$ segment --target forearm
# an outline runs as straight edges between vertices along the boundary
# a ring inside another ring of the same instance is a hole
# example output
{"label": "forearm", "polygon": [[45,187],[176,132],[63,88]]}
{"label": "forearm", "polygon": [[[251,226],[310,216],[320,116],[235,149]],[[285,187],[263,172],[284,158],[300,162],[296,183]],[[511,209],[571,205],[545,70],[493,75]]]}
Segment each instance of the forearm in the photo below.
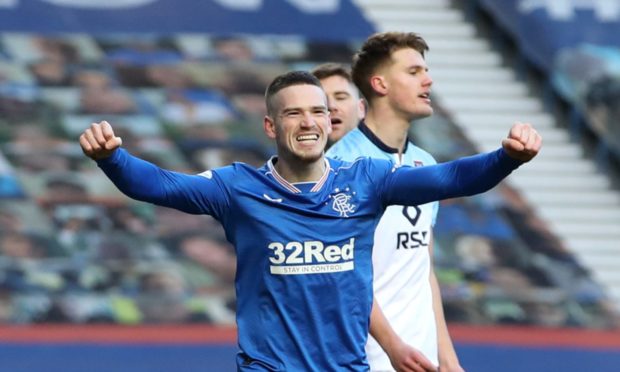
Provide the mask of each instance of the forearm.
{"label": "forearm", "polygon": [[118,148],[110,157],[97,161],[97,164],[118,189],[128,196],[138,200],[151,201],[160,197],[163,193],[162,183],[159,180],[158,169],[155,165],[130,155],[127,151]]}
{"label": "forearm", "polygon": [[398,371],[437,371],[436,366],[418,350],[404,342],[392,328],[377,302],[373,299],[373,308],[371,312],[370,327],[370,333],[384,350],[388,357],[393,368]]}
{"label": "forearm", "polygon": [[412,168],[405,168],[395,173],[389,187],[390,191],[387,198],[387,204],[398,204],[403,205],[422,204],[432,201],[472,195],[484,192],[492,188],[523,163],[510,157],[500,148],[493,152],[466,157],[453,161],[431,166]]}
{"label": "forearm", "polygon": [[182,210],[191,213],[201,213],[196,207],[195,201],[191,200],[191,178],[195,177],[162,169],[153,164],[133,156],[123,149],[118,149],[108,158],[97,161],[98,165],[119,190],[129,197],[138,200]]}
{"label": "forearm", "polygon": [[388,355],[389,355],[392,348],[396,340],[399,340],[399,336],[395,333],[377,302],[376,299],[373,299],[372,312],[371,310],[369,333],[379,344]]}
{"label": "forearm", "polygon": [[438,348],[438,358],[440,370],[451,372],[453,371],[458,372],[462,371],[459,361],[446,324],[440,288],[434,269],[434,237],[430,239],[429,249],[430,262],[429,280],[431,291],[433,311],[436,325]]}
{"label": "forearm", "polygon": [[433,270],[431,270],[430,281],[433,300],[433,307],[436,324],[438,341],[438,353],[439,365],[444,368],[447,366],[456,366],[460,364],[446,324],[440,290],[438,282]]}

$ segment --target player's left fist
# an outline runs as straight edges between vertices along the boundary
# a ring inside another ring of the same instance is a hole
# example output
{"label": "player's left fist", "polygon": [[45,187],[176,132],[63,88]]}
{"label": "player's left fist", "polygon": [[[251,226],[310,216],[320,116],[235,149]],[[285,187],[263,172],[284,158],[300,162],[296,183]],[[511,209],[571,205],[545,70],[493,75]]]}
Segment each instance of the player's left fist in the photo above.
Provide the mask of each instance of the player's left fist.
{"label": "player's left fist", "polygon": [[542,146],[542,138],[538,132],[528,123],[524,123],[516,122],[511,128],[507,138],[502,141],[502,146],[508,155],[523,162],[528,162],[538,154]]}

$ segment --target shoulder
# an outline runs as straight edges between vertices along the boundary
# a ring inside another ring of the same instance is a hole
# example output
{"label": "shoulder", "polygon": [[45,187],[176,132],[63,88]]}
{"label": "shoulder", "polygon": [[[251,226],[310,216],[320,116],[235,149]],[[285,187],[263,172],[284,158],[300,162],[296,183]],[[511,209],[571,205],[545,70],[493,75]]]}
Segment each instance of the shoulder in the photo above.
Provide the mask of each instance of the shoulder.
{"label": "shoulder", "polygon": [[409,142],[408,147],[409,145],[408,152],[410,151],[413,157],[422,161],[424,166],[425,165],[433,165],[437,163],[436,159],[429,153],[425,150],[417,146],[411,142]]}
{"label": "shoulder", "polygon": [[338,159],[328,158],[332,170],[337,174],[365,174],[369,175],[384,174],[390,171],[394,168],[394,164],[388,160],[371,158],[367,156],[361,156],[351,161],[346,161]]}
{"label": "shoulder", "polygon": [[240,162],[235,162],[229,165],[208,170],[205,170],[197,175],[204,177],[208,179],[216,178],[226,182],[239,179],[239,177],[243,178],[247,178],[254,177],[259,174],[260,169],[257,169],[247,164]]}
{"label": "shoulder", "polygon": [[361,131],[357,127],[348,133],[329,148],[326,154],[330,157],[335,158],[342,158],[346,159],[351,160],[351,154],[357,154],[360,152],[360,148],[367,142],[365,137]]}

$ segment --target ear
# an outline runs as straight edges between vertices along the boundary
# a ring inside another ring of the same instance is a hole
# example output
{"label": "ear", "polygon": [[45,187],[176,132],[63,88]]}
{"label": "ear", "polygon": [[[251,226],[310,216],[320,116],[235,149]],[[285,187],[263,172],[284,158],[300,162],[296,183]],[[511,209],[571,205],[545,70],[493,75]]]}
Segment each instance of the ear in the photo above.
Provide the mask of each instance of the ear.
{"label": "ear", "polygon": [[370,84],[373,89],[379,96],[383,96],[387,95],[388,87],[387,81],[385,79],[382,75],[375,75],[370,78]]}
{"label": "ear", "polygon": [[365,117],[366,113],[366,103],[364,99],[360,98],[358,101],[357,106],[357,115],[359,120],[363,119]]}
{"label": "ear", "polygon": [[328,135],[332,133],[333,129],[332,123],[331,120],[331,113],[328,114],[327,123],[327,133]]}
{"label": "ear", "polygon": [[264,132],[266,133],[267,137],[271,139],[275,139],[276,137],[276,130],[275,126],[276,126],[274,121],[270,116],[266,115],[263,122],[264,128]]}

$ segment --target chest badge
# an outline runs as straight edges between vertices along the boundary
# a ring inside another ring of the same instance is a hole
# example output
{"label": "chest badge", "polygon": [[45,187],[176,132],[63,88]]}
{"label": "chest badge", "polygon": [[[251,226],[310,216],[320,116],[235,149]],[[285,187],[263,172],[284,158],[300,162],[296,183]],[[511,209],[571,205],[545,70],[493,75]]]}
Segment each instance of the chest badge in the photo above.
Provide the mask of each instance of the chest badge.
{"label": "chest badge", "polygon": [[332,209],[339,213],[340,217],[349,217],[349,213],[350,214],[354,213],[356,209],[356,205],[351,204],[352,195],[355,195],[355,192],[351,193],[349,187],[342,191],[338,188],[334,190],[335,194],[329,196],[332,201]]}

